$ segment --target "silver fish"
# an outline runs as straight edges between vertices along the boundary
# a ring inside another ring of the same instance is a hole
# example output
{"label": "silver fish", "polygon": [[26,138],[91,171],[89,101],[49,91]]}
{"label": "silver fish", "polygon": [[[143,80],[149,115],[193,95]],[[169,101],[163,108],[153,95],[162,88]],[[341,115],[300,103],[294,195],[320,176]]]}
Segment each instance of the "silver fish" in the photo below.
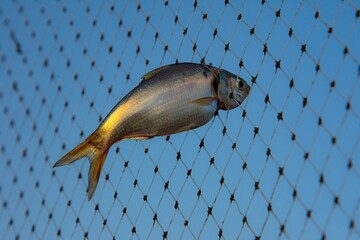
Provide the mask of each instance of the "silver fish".
{"label": "silver fish", "polygon": [[250,92],[250,86],[243,79],[225,70],[220,69],[205,65],[192,63],[180,63],[161,67],[150,72],[143,76],[140,84],[131,91],[114,107],[95,131],[80,144],[55,163],[54,167],[66,165],[84,157],[88,157],[90,164],[88,179],[88,201],[92,198],[96,188],[102,168],[110,147],[115,143],[124,139],[149,139],[156,136],[164,136],[200,127],[210,121],[218,109],[229,110],[238,107]]}

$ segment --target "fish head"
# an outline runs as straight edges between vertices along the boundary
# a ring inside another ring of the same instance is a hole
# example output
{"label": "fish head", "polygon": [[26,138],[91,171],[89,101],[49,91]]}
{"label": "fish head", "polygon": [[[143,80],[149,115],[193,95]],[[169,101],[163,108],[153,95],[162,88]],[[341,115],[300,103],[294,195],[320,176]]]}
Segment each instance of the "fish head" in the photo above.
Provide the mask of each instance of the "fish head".
{"label": "fish head", "polygon": [[218,108],[220,109],[229,110],[238,107],[248,95],[250,91],[250,87],[245,80],[240,77],[225,70],[220,70],[218,74],[217,96],[218,100]]}

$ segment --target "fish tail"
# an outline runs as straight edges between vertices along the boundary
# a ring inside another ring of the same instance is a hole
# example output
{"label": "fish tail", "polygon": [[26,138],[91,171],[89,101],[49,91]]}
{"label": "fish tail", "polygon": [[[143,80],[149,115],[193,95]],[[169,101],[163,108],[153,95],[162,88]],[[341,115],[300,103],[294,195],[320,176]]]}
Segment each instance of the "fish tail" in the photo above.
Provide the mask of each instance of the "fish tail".
{"label": "fish tail", "polygon": [[107,155],[108,154],[109,146],[107,145],[105,140],[98,131],[96,131],[92,134],[85,140],[55,163],[53,167],[57,167],[66,165],[74,162],[86,156],[90,162],[90,166],[88,174],[88,200],[92,200],[91,199],[96,189],[101,172],[103,166]]}

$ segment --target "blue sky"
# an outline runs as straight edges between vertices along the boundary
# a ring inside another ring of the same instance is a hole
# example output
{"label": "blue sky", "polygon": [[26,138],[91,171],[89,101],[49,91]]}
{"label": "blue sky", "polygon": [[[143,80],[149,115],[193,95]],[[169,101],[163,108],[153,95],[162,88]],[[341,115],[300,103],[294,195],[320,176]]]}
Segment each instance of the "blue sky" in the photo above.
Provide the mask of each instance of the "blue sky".
{"label": "blue sky", "polygon": [[[4,1],[0,3],[0,113],[1,124],[0,131],[0,204],[0,239],[74,238],[80,239],[87,235],[90,239],[129,238],[209,239],[226,238],[253,239],[259,235],[263,239],[318,239],[325,235],[327,239],[358,239],[360,235],[360,191],[360,83],[359,79],[360,47],[359,3],[334,1],[236,1],[198,1],[146,1],[142,2],[82,1]],[[143,141],[128,140],[115,144],[110,150],[94,197],[89,203],[86,196],[88,161],[84,159],[72,165],[53,170],[52,165],[64,154],[86,138],[120,99],[138,84],[143,74],[157,67],[177,62],[198,62],[202,61],[227,70],[244,78],[252,87],[251,93],[241,106],[229,112],[222,112],[206,125],[198,129],[170,136]]]}

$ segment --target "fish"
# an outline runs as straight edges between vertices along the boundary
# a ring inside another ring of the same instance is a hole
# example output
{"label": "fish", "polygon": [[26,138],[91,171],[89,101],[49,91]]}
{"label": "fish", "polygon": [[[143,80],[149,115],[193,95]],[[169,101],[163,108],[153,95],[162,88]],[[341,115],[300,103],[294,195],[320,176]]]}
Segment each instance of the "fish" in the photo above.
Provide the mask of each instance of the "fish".
{"label": "fish", "polygon": [[178,63],[164,66],[153,70],[143,76],[140,83],[116,104],[100,124],[96,130],[81,143],[58,160],[53,167],[64,166],[85,157],[89,160],[90,164],[88,175],[88,200],[90,201],[95,192],[103,166],[110,148],[115,143],[127,139],[144,140],[159,136],[167,136],[197,128],[202,126],[209,122],[218,110],[230,110],[239,106],[249,94],[251,88],[244,79],[225,70],[204,64],[190,63]]}

